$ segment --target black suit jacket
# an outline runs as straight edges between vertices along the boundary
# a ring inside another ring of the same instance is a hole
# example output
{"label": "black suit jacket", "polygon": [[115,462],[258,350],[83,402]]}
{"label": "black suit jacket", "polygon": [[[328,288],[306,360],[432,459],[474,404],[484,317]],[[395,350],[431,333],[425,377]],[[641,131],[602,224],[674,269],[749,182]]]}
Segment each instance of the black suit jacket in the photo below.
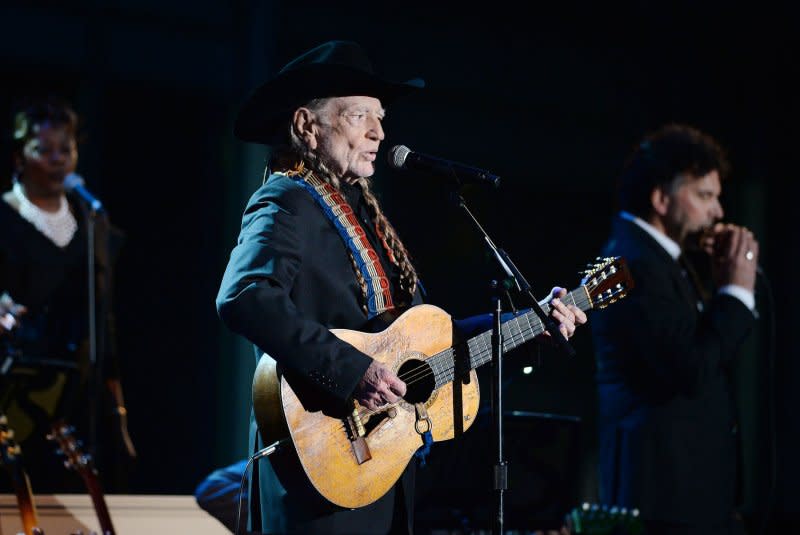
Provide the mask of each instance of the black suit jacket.
{"label": "black suit jacket", "polygon": [[[310,194],[294,180],[282,175],[272,175],[252,196],[243,215],[241,232],[226,269],[217,298],[218,311],[226,326],[254,343],[257,358],[265,352],[278,362],[297,395],[309,410],[334,408],[349,399],[372,359],[331,334],[332,327],[371,332],[385,326],[369,320],[363,307],[363,296],[344,242],[337,230]],[[315,518],[319,513],[307,509],[306,504],[288,494],[266,462],[254,468],[252,495],[262,497],[251,504],[251,512],[260,506],[261,528],[266,533],[352,533],[357,529],[381,531],[378,526],[391,520],[393,491],[366,508]],[[367,210],[353,188],[344,185],[343,190],[396,288],[395,272],[374,234]],[[410,510],[413,497],[413,476],[412,472],[404,481],[406,509]],[[251,445],[253,452],[263,446],[251,419]],[[412,304],[422,303],[418,290]]]}
{"label": "black suit jacket", "polygon": [[734,509],[736,480],[736,451],[735,420],[728,375],[739,346],[754,323],[754,315],[740,300],[725,294],[716,295],[699,310],[697,295],[678,264],[649,234],[631,222],[618,217],[602,255],[625,257],[637,285],[624,300],[596,313],[590,322],[597,363],[600,499],[605,503],[639,508],[646,519],[704,525],[726,521]]}

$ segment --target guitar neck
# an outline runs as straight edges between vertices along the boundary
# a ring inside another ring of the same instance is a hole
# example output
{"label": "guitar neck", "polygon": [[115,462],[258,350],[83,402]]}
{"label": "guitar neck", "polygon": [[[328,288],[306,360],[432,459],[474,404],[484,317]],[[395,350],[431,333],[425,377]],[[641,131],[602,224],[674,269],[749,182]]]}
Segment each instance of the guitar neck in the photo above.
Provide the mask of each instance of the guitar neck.
{"label": "guitar neck", "polygon": [[94,469],[90,466],[85,466],[80,469],[81,475],[93,502],[93,503],[103,535],[115,535],[114,529],[101,486]]}
{"label": "guitar neck", "polygon": [[59,445],[60,451],[66,458],[65,465],[70,469],[76,470],[81,476],[90,495],[100,524],[102,535],[115,535],[109,512],[103,494],[98,476],[92,460],[92,456],[84,453],[81,449],[80,442],[75,439],[74,428],[63,420],[59,420],[53,424],[47,438],[56,441]]}
{"label": "guitar neck", "polygon": [[32,535],[34,527],[38,527],[38,519],[29,478],[27,474],[21,466],[18,465],[14,467],[14,473],[13,477],[16,496],[23,526],[26,535]]}
{"label": "guitar neck", "polygon": [[[501,323],[501,330],[504,352],[509,351],[533,339],[546,331],[546,328],[534,309]],[[436,389],[454,380],[456,367],[456,354],[461,348],[456,346],[432,356],[427,361],[433,370],[436,382]],[[492,330],[488,330],[467,340],[465,346],[468,352],[469,370],[476,369],[492,360]],[[585,286],[579,286],[560,299],[566,304],[571,304],[584,311],[592,308],[592,302]],[[545,314],[550,314],[551,307],[545,302],[541,307]]]}

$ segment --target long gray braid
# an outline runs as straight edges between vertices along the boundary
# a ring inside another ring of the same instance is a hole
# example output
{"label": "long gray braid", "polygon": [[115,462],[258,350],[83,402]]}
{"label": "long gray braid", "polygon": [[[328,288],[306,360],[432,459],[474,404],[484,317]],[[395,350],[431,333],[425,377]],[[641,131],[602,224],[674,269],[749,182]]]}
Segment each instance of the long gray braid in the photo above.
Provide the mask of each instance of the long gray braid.
{"label": "long gray braid", "polygon": [[[392,253],[393,261],[400,270],[400,278],[399,282],[400,290],[404,295],[399,304],[404,305],[410,304],[412,300],[417,287],[418,277],[407,250],[396,231],[384,214],[379,202],[371,188],[371,180],[366,177],[361,177],[354,182],[361,190],[368,208],[374,221],[378,234]],[[341,190],[341,180],[319,157],[316,153],[310,151],[306,144],[290,124],[291,152],[298,156],[307,168],[312,170],[318,178],[332,185],[337,190]],[[365,297],[367,294],[367,285],[352,254],[348,251],[356,276]],[[305,107],[318,114],[330,100],[329,98],[311,100]]]}

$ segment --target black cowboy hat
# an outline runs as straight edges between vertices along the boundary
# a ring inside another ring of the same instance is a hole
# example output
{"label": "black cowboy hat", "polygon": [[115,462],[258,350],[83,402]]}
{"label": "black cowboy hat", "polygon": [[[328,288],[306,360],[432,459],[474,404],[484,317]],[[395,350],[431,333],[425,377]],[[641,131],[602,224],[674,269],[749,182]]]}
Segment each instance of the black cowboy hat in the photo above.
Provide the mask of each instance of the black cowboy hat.
{"label": "black cowboy hat", "polygon": [[287,64],[271,79],[256,89],[244,104],[235,121],[234,135],[244,141],[271,144],[285,142],[288,134],[285,128],[294,110],[313,99],[342,96],[370,96],[380,99],[384,105],[399,97],[424,87],[424,80],[414,79],[404,82],[393,82],[385,80],[375,73],[365,52],[357,43],[350,41],[328,41],[306,52]]}

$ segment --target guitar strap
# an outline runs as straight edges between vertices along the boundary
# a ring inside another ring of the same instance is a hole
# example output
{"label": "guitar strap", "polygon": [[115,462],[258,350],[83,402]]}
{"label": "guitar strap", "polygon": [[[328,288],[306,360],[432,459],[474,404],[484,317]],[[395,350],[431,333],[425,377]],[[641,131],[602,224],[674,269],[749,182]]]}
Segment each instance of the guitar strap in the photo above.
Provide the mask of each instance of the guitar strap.
{"label": "guitar strap", "polygon": [[432,425],[430,418],[427,413],[427,410],[424,403],[414,403],[416,413],[415,430],[421,435],[431,431]]}
{"label": "guitar strap", "polygon": [[[352,208],[341,193],[329,183],[323,181],[314,175],[311,170],[306,170],[297,175],[296,179],[312,196],[339,233],[346,246],[353,256],[356,265],[365,283],[366,301],[368,318],[370,319],[396,307],[392,299],[390,283],[379,258],[357,218]],[[387,247],[389,259],[394,260],[393,252]]]}
{"label": "guitar strap", "polygon": [[425,403],[414,403],[416,417],[415,426],[415,430],[422,438],[423,444],[414,454],[421,466],[425,466],[427,457],[430,451],[430,448],[433,442],[431,430],[432,430],[432,423],[427,411]]}
{"label": "guitar strap", "polygon": [[137,453],[128,430],[128,425],[127,410],[125,406],[121,383],[118,379],[108,379],[106,382],[108,387],[111,392],[116,404],[115,411],[119,418],[119,423],[123,441],[128,454],[132,458],[137,458]]}

